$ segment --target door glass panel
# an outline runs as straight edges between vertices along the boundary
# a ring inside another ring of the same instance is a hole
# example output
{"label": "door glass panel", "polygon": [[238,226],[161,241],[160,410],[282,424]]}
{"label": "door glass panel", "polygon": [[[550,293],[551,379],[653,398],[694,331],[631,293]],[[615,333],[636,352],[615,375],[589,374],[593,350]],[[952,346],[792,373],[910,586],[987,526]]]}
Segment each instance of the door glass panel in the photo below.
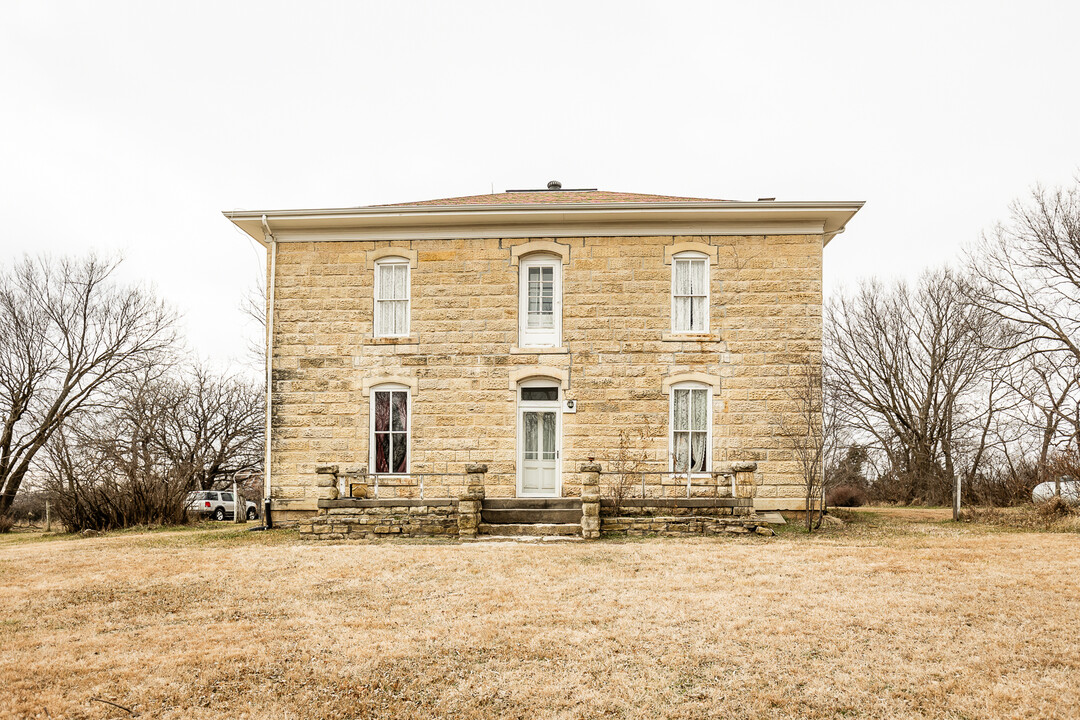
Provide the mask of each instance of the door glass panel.
{"label": "door glass panel", "polygon": [[556,434],[555,429],[555,414],[552,412],[546,412],[541,414],[543,415],[543,460],[555,460],[555,455]]}
{"label": "door glass panel", "polygon": [[525,412],[523,415],[524,433],[523,458],[526,460],[537,460],[538,437],[538,422],[537,413],[533,412]]}

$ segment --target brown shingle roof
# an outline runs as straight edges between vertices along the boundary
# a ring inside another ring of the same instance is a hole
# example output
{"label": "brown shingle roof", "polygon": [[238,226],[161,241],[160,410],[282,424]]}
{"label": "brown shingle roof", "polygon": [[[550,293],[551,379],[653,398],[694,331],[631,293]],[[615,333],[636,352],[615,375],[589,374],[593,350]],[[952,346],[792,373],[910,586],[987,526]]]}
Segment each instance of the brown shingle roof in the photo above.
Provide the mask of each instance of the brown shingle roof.
{"label": "brown shingle roof", "polygon": [[661,202],[722,202],[722,200],[714,199],[588,190],[553,190],[547,191],[510,192],[380,205],[374,207],[440,206],[556,204],[650,203]]}

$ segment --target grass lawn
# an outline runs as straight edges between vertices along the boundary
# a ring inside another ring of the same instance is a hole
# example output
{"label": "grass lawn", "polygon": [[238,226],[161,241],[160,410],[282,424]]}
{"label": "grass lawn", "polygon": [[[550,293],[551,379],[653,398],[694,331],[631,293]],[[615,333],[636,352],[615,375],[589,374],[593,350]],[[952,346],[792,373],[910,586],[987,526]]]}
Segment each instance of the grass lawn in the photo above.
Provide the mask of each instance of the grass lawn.
{"label": "grass lawn", "polygon": [[0,718],[656,718],[853,718],[1080,718],[1080,534],[1005,531],[978,524],[953,524],[936,515],[864,512],[844,514],[849,523],[807,538],[790,525],[776,538],[737,537],[546,544],[398,542],[327,544],[302,542],[293,532],[249,533],[230,525],[171,532],[130,532],[91,538],[0,535]]}

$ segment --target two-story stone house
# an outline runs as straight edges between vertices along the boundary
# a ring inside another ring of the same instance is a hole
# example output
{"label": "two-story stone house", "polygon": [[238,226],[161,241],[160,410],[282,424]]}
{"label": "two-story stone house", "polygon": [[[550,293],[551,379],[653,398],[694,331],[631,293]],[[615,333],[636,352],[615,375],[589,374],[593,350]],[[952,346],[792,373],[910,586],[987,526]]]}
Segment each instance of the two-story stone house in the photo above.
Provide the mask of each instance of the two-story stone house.
{"label": "two-story stone house", "polygon": [[380,478],[385,492],[416,493],[425,477],[429,497],[472,462],[487,464],[487,497],[556,497],[576,495],[575,470],[590,458],[609,466],[627,452],[662,485],[664,477],[704,476],[726,461],[758,461],[756,503],[761,510],[801,508],[801,482],[795,462],[779,436],[777,418],[791,408],[787,380],[804,359],[821,357],[822,249],[859,209],[861,202],[744,202],[566,189],[553,182],[547,189],[358,208],[228,212],[224,215],[268,249],[268,333],[272,363],[267,486],[277,518],[311,515],[319,499],[337,493],[315,470],[328,463]]}

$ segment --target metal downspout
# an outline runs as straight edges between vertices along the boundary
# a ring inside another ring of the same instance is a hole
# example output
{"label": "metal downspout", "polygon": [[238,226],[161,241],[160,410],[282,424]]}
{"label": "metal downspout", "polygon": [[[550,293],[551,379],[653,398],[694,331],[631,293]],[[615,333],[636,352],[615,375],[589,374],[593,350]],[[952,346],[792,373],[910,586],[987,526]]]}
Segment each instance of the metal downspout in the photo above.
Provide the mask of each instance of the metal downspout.
{"label": "metal downspout", "polygon": [[271,466],[272,408],[273,355],[274,349],[274,321],[277,242],[270,229],[265,213],[262,217],[263,236],[270,248],[270,273],[267,291],[268,297],[266,353],[266,416],[265,439],[264,480],[264,526],[269,529],[272,525],[271,510]]}

